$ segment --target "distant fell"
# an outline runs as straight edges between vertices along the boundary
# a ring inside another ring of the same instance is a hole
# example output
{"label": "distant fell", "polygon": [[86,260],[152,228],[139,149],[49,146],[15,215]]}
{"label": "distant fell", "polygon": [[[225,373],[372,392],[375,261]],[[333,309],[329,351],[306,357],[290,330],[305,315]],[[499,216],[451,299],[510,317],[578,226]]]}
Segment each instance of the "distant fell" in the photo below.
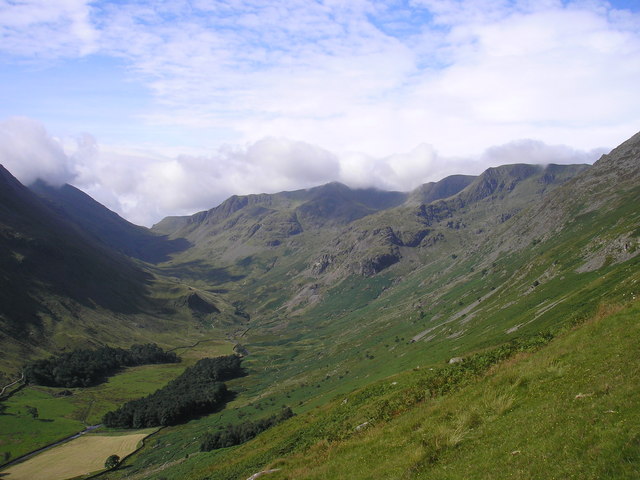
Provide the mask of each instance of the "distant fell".
{"label": "distant fell", "polygon": [[476,177],[471,175],[451,175],[437,182],[430,182],[422,185],[414,190],[410,193],[408,201],[417,204],[424,204],[433,202],[433,201],[449,197],[458,193],[472,183]]}
{"label": "distant fell", "polygon": [[241,196],[234,195],[218,206],[208,210],[184,217],[168,217],[153,226],[152,230],[157,233],[176,236],[186,234],[187,236],[203,225],[220,225],[232,217],[251,212],[259,217],[268,212],[279,211],[289,211],[304,224],[310,227],[316,227],[342,225],[377,211],[402,204],[408,197],[408,193],[378,190],[372,188],[366,189],[352,189],[338,182],[334,182],[309,189],[271,194],[256,194]]}

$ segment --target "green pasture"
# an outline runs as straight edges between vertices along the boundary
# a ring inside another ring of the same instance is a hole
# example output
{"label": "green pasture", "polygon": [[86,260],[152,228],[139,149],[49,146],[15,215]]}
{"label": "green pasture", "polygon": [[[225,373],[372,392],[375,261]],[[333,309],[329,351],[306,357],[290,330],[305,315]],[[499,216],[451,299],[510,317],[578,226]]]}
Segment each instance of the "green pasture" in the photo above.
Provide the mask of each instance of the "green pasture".
{"label": "green pasture", "polygon": [[[137,366],[129,368],[111,377],[104,383],[93,387],[72,389],[29,386],[19,391],[2,403],[7,406],[4,415],[0,415],[0,462],[3,463],[83,430],[86,426],[99,424],[103,415],[130,400],[145,396],[157,390],[179,375],[188,367],[202,357],[230,354],[233,348],[232,344],[219,340],[200,341],[195,347],[183,347],[176,351],[182,358],[182,363]],[[26,407],[35,407],[38,412],[37,418],[33,418]],[[71,395],[63,396],[64,391],[71,392]]]}

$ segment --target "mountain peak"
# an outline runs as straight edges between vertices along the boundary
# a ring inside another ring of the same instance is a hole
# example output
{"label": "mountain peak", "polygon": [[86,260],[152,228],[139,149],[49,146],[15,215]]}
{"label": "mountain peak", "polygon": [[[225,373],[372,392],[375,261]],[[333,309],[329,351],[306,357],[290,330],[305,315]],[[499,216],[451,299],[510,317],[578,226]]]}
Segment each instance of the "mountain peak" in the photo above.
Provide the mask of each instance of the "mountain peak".
{"label": "mountain peak", "polygon": [[476,176],[468,175],[451,175],[437,182],[431,182],[423,184],[412,191],[409,196],[408,202],[412,204],[425,204],[452,196],[458,193],[472,183]]}
{"label": "mountain peak", "polygon": [[632,176],[637,174],[640,163],[638,160],[640,157],[640,131],[612,150],[609,154],[603,155],[593,166],[598,170],[612,168],[621,169],[621,171],[627,171],[627,175]]}

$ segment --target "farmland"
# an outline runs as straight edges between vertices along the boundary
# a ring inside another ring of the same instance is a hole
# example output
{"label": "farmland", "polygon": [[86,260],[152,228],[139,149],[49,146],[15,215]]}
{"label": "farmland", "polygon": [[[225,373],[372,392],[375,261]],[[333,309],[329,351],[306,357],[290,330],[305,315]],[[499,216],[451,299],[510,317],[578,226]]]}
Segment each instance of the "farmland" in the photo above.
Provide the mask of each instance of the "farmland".
{"label": "farmland", "polygon": [[[183,359],[182,363],[170,364],[147,365],[129,368],[110,378],[106,383],[88,388],[74,388],[70,389],[29,386],[16,393],[4,403],[8,407],[2,418],[2,429],[0,433],[0,454],[7,460],[15,459],[37,449],[83,430],[85,426],[98,424],[105,413],[118,407],[127,401],[148,395],[166,384],[199,359],[208,356],[215,356],[231,352],[231,345],[220,341],[203,342],[195,347],[186,347],[178,349],[178,353]],[[27,407],[37,408],[37,418],[30,414]],[[66,391],[72,395],[60,395]]]}
{"label": "farmland", "polygon": [[154,430],[145,430],[123,435],[86,435],[46,451],[24,462],[15,465],[4,471],[3,475],[12,480],[30,480],[34,479],[47,480],[61,480],[102,470],[106,459],[110,455],[114,454],[122,458],[134,451],[142,440]]}

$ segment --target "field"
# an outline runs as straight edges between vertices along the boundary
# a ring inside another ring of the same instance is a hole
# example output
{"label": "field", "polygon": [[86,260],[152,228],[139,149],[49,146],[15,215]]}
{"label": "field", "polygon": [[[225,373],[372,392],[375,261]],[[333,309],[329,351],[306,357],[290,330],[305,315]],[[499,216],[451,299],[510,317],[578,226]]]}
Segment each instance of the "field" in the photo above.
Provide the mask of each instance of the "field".
{"label": "field", "polygon": [[[353,391],[402,371],[425,371],[442,366],[450,357],[484,349],[516,337],[527,337],[547,328],[557,332],[590,318],[604,299],[614,304],[623,303],[637,293],[638,257],[622,264],[579,275],[567,269],[562,279],[542,283],[536,289],[529,288],[540,273],[534,269],[516,283],[512,281],[520,263],[519,258],[502,258],[485,276],[477,266],[476,273],[465,277],[450,298],[433,297],[423,287],[421,294],[431,306],[424,323],[413,299],[404,306],[387,291],[381,295],[373,282],[363,282],[364,292],[372,297],[369,305],[332,316],[325,312],[310,311],[308,316],[314,318],[314,330],[297,329],[297,319],[291,319],[287,330],[275,332],[256,329],[247,345],[251,353],[244,362],[249,375],[229,382],[229,388],[239,393],[238,398],[219,413],[178,426],[165,429],[152,441],[152,445],[135,454],[125,472],[132,478],[150,478],[150,471],[157,471],[157,478],[186,478],[186,472],[192,468],[199,472],[190,478],[236,478],[226,472],[216,476],[206,470],[205,465],[225,464],[238,457],[237,452],[227,455],[225,450],[206,454],[199,453],[200,438],[207,432],[214,431],[222,425],[267,417],[287,404],[301,417],[324,407],[332,398],[342,400]],[[250,475],[279,456],[277,452],[287,452],[294,448],[286,439],[296,438],[301,432],[282,432],[283,442],[272,438],[263,456],[250,454],[232,475]],[[470,304],[476,304],[476,322],[464,324],[464,317],[442,326],[440,336],[430,341],[410,342],[410,337],[435,323],[442,323]],[[468,329],[468,334],[449,339],[447,328],[460,325]],[[508,329],[535,316],[542,312],[536,321],[519,329],[516,335],[508,334]],[[368,421],[366,408],[355,413],[352,426]],[[185,463],[184,470],[158,470],[158,465]],[[496,284],[495,294],[478,303],[471,301],[490,290]],[[558,299],[564,299],[554,308],[542,311],[541,306],[549,305]],[[543,263],[555,261],[546,254],[535,257]],[[317,420],[318,432],[324,431],[323,420]],[[356,301],[359,293],[346,284]],[[600,362],[607,361],[604,353],[598,353]],[[465,298],[463,307],[454,298]],[[443,312],[439,320],[435,318],[435,311]]]}
{"label": "field", "polygon": [[[176,351],[184,360],[177,364],[148,365],[129,368],[111,378],[105,383],[94,387],[65,389],[63,388],[27,387],[16,393],[8,400],[2,403],[8,407],[5,414],[0,416],[0,462],[4,463],[25,454],[83,430],[85,426],[98,424],[105,413],[116,408],[127,401],[148,395],[163,386],[202,357],[229,354],[232,350],[231,344],[216,340],[204,342],[195,347],[184,347]],[[29,413],[28,407],[35,407],[38,413],[36,419]],[[69,396],[59,396],[64,389],[73,393]]]}
{"label": "field", "polygon": [[10,480],[62,480],[98,471],[103,469],[107,457],[114,454],[122,458],[134,451],[142,440],[150,434],[153,430],[146,430],[124,435],[86,435],[44,452],[26,461],[4,470],[0,475]]}

